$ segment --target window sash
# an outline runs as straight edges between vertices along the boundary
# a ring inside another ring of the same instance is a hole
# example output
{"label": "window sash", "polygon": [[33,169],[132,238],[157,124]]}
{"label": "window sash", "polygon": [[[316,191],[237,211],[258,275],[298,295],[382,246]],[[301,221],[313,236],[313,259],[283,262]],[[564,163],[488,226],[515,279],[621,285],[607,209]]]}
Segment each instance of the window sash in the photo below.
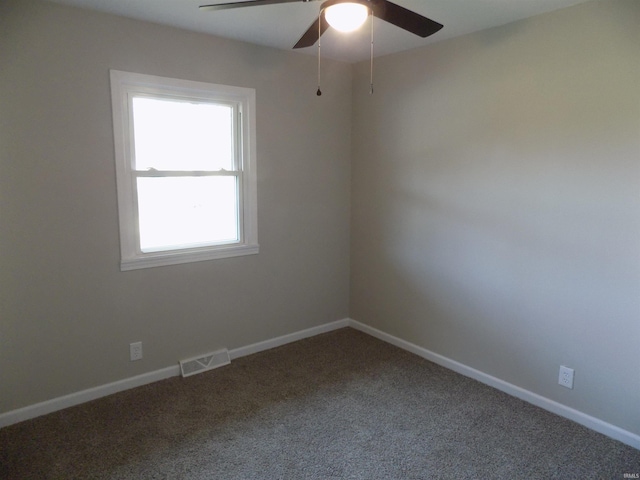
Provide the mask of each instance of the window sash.
{"label": "window sash", "polygon": [[[231,169],[227,169],[221,168],[222,171],[239,171],[244,168],[243,163],[244,154],[242,133],[243,129],[242,106],[239,102],[235,102],[222,99],[213,99],[190,95],[167,93],[158,93],[153,91],[153,89],[137,89],[127,94],[128,121],[129,133],[129,143],[130,170],[135,172],[146,171],[168,171],[163,169],[142,170],[137,168],[136,161],[133,99],[138,98],[163,99],[169,101],[175,101],[187,103],[206,104],[225,106],[231,108],[232,113],[231,130],[232,128],[231,155]],[[218,170],[199,170],[202,171],[220,171]]]}
{"label": "window sash", "polygon": [[[221,168],[204,168],[208,170],[217,170],[223,168],[230,170],[238,170],[237,158],[241,153],[242,145],[238,144],[238,133],[243,128],[238,122],[240,107],[236,102],[232,102],[171,95],[159,95],[133,93],[128,96],[129,107],[131,114],[131,134],[135,144],[132,153],[133,169],[144,170],[138,167],[138,153],[141,153],[140,162],[150,162],[157,170],[164,170],[153,163],[158,161],[171,163],[177,159],[167,155],[167,151],[174,151],[173,156],[183,155],[188,164],[199,163],[219,164]],[[194,146],[199,146],[187,153],[183,151]],[[196,168],[180,168],[180,170],[196,170]],[[219,143],[225,147],[221,150],[215,143]],[[153,101],[145,104],[144,99]],[[162,135],[158,143],[158,134]],[[161,121],[156,121],[162,114]],[[189,129],[183,130],[184,125]]]}
{"label": "window sash", "polygon": [[[137,224],[140,228],[137,245],[140,254],[177,251],[224,245],[240,244],[243,240],[243,229],[240,221],[241,201],[239,178],[232,176],[209,176],[193,177],[177,176],[173,177],[164,176],[160,177],[137,177],[137,204],[136,216]],[[203,186],[203,180],[216,178],[233,180],[215,186],[208,180]],[[172,228],[168,230],[158,226],[157,218],[170,221]],[[165,183],[162,187],[163,193],[158,197],[153,194],[158,182]],[[167,196],[176,193],[180,195],[176,200],[163,203]],[[216,198],[216,188],[224,190],[229,194]],[[175,179],[186,179],[187,182],[170,182]],[[148,180],[141,184],[140,179]],[[191,234],[185,236],[185,231]],[[182,190],[186,186],[188,190]]]}
{"label": "window sash", "polygon": [[[199,248],[211,248],[216,246],[231,245],[239,245],[244,244],[247,240],[245,233],[244,210],[245,205],[243,191],[243,172],[239,171],[197,171],[193,172],[183,171],[135,171],[131,172],[132,190],[134,192],[134,219],[136,227],[135,243],[135,247],[137,254],[143,256],[155,252],[178,252],[184,250],[191,250]],[[190,177],[196,178],[209,177],[236,177],[236,196],[235,201],[237,206],[236,210],[237,220],[237,239],[228,241],[202,244],[197,246],[194,244],[171,248],[147,249],[142,249],[141,244],[140,219],[139,216],[140,209],[137,183],[139,178],[187,178]]]}

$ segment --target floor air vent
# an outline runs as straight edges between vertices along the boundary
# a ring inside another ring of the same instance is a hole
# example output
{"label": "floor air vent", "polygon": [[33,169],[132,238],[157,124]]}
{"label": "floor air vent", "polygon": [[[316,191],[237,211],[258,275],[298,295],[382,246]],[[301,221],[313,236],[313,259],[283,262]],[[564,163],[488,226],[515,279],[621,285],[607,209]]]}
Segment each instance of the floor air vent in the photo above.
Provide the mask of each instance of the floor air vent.
{"label": "floor air vent", "polygon": [[199,373],[230,364],[230,358],[227,349],[222,349],[220,350],[189,359],[181,360],[180,363],[181,372],[183,377],[187,377]]}

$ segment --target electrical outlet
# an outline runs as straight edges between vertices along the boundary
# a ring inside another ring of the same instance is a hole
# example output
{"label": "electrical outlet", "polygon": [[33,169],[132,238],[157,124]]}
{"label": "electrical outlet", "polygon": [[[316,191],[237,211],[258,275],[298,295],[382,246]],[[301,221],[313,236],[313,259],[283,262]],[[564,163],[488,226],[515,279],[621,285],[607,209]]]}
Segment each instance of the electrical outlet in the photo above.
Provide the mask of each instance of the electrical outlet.
{"label": "electrical outlet", "polygon": [[143,358],[142,343],[143,342],[136,342],[130,344],[130,360],[133,361],[141,360]]}
{"label": "electrical outlet", "polygon": [[565,366],[560,366],[559,373],[558,384],[570,389],[574,388],[573,387],[574,371],[575,370]]}

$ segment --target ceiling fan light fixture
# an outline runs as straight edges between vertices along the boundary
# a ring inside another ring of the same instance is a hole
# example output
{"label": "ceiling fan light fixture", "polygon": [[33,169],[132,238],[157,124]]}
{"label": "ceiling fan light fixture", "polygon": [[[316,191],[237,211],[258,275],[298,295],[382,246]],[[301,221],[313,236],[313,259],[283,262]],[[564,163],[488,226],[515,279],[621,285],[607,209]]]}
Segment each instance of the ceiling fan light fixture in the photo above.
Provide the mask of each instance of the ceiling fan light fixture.
{"label": "ceiling fan light fixture", "polygon": [[366,20],[369,14],[369,10],[367,6],[360,3],[346,2],[332,5],[326,8],[325,13],[325,18],[330,25],[337,30],[346,33],[354,31],[361,27]]}

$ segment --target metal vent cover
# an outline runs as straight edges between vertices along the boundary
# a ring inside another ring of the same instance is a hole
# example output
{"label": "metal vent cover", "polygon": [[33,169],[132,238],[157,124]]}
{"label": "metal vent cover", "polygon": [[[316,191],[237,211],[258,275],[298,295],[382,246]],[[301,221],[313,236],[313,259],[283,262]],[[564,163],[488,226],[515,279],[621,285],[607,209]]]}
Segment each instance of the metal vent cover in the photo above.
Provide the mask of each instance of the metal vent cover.
{"label": "metal vent cover", "polygon": [[227,348],[219,350],[199,356],[179,361],[182,376],[186,377],[223,366],[230,364],[230,359]]}

